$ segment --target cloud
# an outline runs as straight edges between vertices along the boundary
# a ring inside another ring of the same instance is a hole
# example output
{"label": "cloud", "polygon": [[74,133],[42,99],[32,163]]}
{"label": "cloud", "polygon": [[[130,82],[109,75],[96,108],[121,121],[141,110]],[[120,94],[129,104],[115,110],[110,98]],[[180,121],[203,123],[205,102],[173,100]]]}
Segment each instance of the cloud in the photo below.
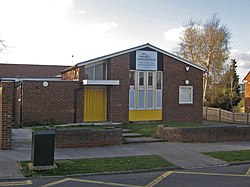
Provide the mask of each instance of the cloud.
{"label": "cloud", "polygon": [[184,31],[185,29],[185,27],[178,27],[180,28],[175,28],[168,30],[164,33],[164,37],[166,41],[174,41],[178,42],[180,37]]}
{"label": "cloud", "polygon": [[237,72],[240,78],[240,81],[244,80],[243,79],[250,70],[250,51],[246,52],[241,52],[237,49],[232,49],[231,52],[230,58],[236,59],[238,68],[237,67]]}
{"label": "cloud", "polygon": [[90,31],[93,31],[95,33],[106,33],[111,30],[117,27],[118,26],[117,23],[113,22],[102,22],[104,23],[93,24],[89,26]]}
{"label": "cloud", "polygon": [[243,68],[250,69],[250,51],[248,52],[242,53],[238,50],[237,49],[233,49],[232,51],[231,49],[231,58],[237,59],[236,60],[238,63],[238,67]]}
{"label": "cloud", "polygon": [[166,42],[167,46],[166,47],[165,46],[166,50],[171,51],[175,49],[180,40],[180,37],[183,33],[185,29],[185,27],[178,27],[180,28],[176,28],[170,29],[165,32],[164,32],[163,36]]}
{"label": "cloud", "polygon": [[78,10],[78,14],[83,15],[84,13],[85,15],[87,11],[85,10]]}

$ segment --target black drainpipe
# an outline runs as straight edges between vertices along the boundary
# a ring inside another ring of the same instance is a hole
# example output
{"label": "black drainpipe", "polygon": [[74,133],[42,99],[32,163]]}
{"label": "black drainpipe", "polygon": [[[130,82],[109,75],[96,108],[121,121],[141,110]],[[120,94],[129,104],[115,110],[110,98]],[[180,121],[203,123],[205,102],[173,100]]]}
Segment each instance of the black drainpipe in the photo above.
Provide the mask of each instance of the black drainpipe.
{"label": "black drainpipe", "polygon": [[19,100],[20,104],[20,127],[23,127],[23,123],[22,119],[23,117],[22,113],[23,103],[23,84],[21,81],[20,86],[20,102]]}

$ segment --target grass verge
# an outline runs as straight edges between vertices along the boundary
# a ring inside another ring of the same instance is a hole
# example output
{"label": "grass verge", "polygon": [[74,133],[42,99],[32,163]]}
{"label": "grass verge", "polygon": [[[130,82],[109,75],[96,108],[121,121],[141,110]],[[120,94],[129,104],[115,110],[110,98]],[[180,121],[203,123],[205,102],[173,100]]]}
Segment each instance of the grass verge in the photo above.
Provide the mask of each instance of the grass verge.
{"label": "grass verge", "polygon": [[[163,125],[161,124],[148,123],[146,124],[123,124],[122,127],[125,128],[129,129],[134,132],[136,133],[143,134],[144,136],[157,138],[157,129],[158,125]],[[193,128],[205,126],[201,123],[197,123],[183,122],[170,122],[166,124],[168,125],[166,126],[171,127],[191,127]]]}
{"label": "grass verge", "polygon": [[19,163],[21,167],[21,171],[25,177],[53,176],[60,175],[69,175],[74,174],[93,173],[108,172],[123,171],[135,170],[144,169],[153,169],[166,167],[170,166],[174,166],[173,164],[156,155],[149,155],[145,156],[134,156],[126,157],[104,158],[78,159],[72,160],[68,160],[56,161],[57,168],[52,170],[40,171],[30,171],[28,168],[28,161],[23,161]]}
{"label": "grass verge", "polygon": [[238,151],[223,151],[213,152],[203,153],[203,154],[216,158],[226,161],[231,162],[248,161],[250,161],[250,150],[240,150]]}

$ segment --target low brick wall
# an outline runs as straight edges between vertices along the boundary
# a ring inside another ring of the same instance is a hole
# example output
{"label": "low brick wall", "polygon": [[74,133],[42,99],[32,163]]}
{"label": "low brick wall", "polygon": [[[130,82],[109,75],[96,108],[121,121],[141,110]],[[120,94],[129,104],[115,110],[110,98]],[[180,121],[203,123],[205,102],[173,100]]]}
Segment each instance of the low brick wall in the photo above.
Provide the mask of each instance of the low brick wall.
{"label": "low brick wall", "polygon": [[190,142],[188,143],[195,142],[216,142],[237,141],[250,141],[250,126],[245,126],[241,127],[235,126],[216,126],[210,127],[188,128],[182,128],[164,127],[163,125],[159,125],[157,131],[157,133],[160,138],[165,140],[169,142]]}
{"label": "low brick wall", "polygon": [[96,130],[77,128],[75,129],[58,129],[56,130],[55,141],[55,147],[58,148],[76,148],[83,147],[81,148],[88,147],[100,147],[117,145],[122,143],[122,129],[119,128],[115,129],[110,129]]}

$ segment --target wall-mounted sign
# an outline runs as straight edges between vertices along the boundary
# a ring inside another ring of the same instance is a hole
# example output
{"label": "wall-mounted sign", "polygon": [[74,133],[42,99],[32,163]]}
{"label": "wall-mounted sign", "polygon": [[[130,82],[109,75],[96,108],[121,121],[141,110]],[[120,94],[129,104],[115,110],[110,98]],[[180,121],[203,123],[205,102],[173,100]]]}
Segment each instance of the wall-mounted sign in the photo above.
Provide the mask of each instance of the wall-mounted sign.
{"label": "wall-mounted sign", "polygon": [[157,52],[153,51],[142,51],[138,50],[137,52],[136,50],[136,70],[157,70]]}

